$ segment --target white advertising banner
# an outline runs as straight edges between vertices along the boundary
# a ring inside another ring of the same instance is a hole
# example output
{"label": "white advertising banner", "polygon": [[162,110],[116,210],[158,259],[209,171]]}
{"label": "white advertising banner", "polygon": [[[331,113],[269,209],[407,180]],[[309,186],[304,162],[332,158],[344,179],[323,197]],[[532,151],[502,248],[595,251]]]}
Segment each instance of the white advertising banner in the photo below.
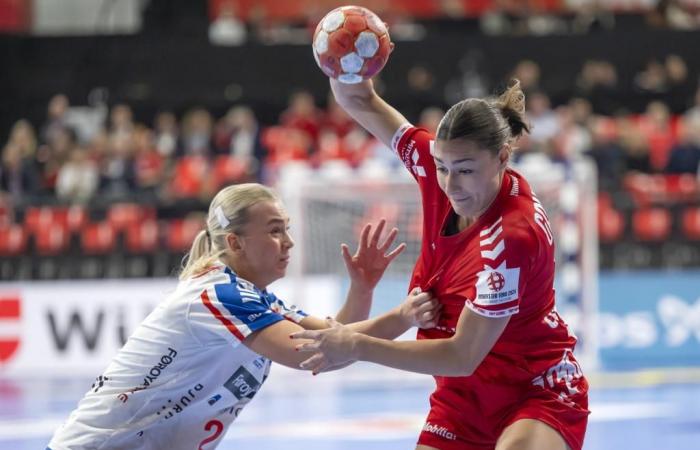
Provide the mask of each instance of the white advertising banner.
{"label": "white advertising banner", "polygon": [[[175,289],[177,281],[173,279],[142,279],[136,280],[65,281],[43,282],[0,283],[0,376],[17,374],[92,375],[100,373],[138,325],[160,301]],[[286,279],[278,281],[269,289],[287,303],[295,303],[309,313],[323,317],[336,312],[340,297],[340,283],[332,276],[296,282]]]}

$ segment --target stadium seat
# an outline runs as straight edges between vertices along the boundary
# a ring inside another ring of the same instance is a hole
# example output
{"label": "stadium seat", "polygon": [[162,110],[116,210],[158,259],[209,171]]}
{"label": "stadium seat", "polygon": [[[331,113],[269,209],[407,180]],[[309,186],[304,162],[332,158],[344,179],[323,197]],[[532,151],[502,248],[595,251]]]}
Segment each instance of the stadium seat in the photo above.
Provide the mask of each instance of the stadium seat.
{"label": "stadium seat", "polygon": [[81,235],[81,248],[84,253],[90,255],[104,255],[114,251],[116,244],[116,238],[115,231],[109,222],[99,222],[97,223],[91,223],[85,226]]}
{"label": "stadium seat", "polygon": [[700,241],[700,207],[688,207],[682,212],[681,223],[681,227],[684,237],[691,240]]}
{"label": "stadium seat", "polygon": [[672,221],[670,211],[660,208],[648,208],[635,211],[632,218],[632,227],[635,238],[640,241],[653,242],[660,242],[669,237],[671,231]]}
{"label": "stadium seat", "polygon": [[622,214],[611,206],[603,207],[599,201],[598,220],[598,232],[600,241],[604,243],[613,243],[619,241],[623,235],[625,227],[625,220]]}
{"label": "stadium seat", "polygon": [[189,250],[196,235],[205,227],[205,223],[203,217],[191,217],[184,219],[176,219],[169,222],[167,228],[166,244],[168,249],[172,252],[181,253]]}
{"label": "stadium seat", "polygon": [[126,237],[125,242],[127,250],[131,253],[136,254],[140,254],[157,251],[158,247],[158,239],[159,235],[158,224],[156,220],[152,218],[146,220],[129,224],[126,230]]}
{"label": "stadium seat", "polygon": [[145,206],[133,203],[118,203],[109,207],[106,218],[112,229],[117,232],[122,232],[128,229],[131,225],[136,224],[145,220],[154,219],[156,215],[155,209],[149,206]]}
{"label": "stadium seat", "polygon": [[0,227],[0,256],[16,256],[21,254],[26,250],[27,242],[27,236],[25,231],[21,225],[13,224]]}

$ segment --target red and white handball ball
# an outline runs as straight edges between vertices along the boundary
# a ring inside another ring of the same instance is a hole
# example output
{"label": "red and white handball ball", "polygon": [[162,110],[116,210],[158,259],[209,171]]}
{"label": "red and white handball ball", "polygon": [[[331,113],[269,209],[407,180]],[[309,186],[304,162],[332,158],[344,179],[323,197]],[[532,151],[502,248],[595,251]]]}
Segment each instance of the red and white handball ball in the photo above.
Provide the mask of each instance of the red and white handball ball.
{"label": "red and white handball ball", "polygon": [[313,52],[317,63],[325,74],[346,84],[354,84],[370,78],[379,72],[385,65],[391,51],[391,43],[387,28],[383,21],[373,12],[365,8],[357,6],[343,6],[335,9],[328,13],[318,24],[314,34],[313,43]]}

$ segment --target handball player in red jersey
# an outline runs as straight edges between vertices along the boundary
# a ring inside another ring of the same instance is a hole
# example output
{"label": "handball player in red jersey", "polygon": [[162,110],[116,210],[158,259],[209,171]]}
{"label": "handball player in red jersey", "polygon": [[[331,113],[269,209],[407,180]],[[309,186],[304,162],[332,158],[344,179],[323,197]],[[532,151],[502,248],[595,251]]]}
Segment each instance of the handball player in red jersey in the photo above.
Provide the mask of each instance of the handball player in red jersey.
{"label": "handball player in red jersey", "polygon": [[315,353],[301,366],[317,373],[360,359],[399,369],[433,375],[437,386],[430,398],[431,409],[418,440],[417,450],[498,449],[581,450],[589,416],[587,394],[588,384],[573,354],[576,338],[556,311],[553,285],[555,268],[553,235],[545,211],[523,176],[507,166],[517,140],[529,128],[525,121],[524,95],[517,80],[499,97],[484,99],[470,98],[457,103],[444,116],[435,135],[414,126],[376,94],[370,79],[353,85],[330,80],[337,102],[358,122],[395,152],[420,186],[424,218],[421,252],[412,275],[410,289],[429,291],[443,306],[436,328],[420,329],[416,341],[391,341],[367,336],[332,321],[330,330],[296,332],[293,337],[314,340],[298,345],[299,350]]}

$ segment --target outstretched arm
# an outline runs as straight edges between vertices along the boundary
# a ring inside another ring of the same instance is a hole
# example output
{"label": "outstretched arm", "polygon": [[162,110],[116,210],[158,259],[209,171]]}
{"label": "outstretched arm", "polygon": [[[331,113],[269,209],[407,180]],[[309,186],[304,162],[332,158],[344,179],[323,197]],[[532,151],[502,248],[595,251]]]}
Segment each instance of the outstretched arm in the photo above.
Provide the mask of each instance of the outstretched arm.
{"label": "outstretched arm", "polygon": [[392,148],[391,140],[395,133],[401,125],[408,123],[405,117],[380,97],[375,91],[371,80],[366,80],[356,84],[344,84],[334,79],[330,79],[331,88],[337,102],[350,116],[390,149]]}
{"label": "outstretched arm", "polygon": [[448,376],[467,376],[473,373],[498,339],[509,322],[509,317],[499,318],[488,318],[477,314],[465,307],[460,316],[455,335],[450,338],[414,341],[392,341],[380,339],[355,332],[350,328],[331,321],[332,328],[324,330],[299,332],[290,336],[294,339],[308,339],[313,341],[300,344],[297,348],[301,351],[315,353],[300,366],[317,373],[359,360],[368,361],[402,370],[433,375]]}
{"label": "outstretched arm", "polygon": [[[406,245],[402,243],[390,251],[392,245],[398,232],[396,228],[392,229],[384,240],[380,243],[381,237],[387,221],[382,218],[374,229],[370,223],[363,227],[355,254],[351,255],[347,244],[341,244],[341,252],[351,283],[345,302],[336,315],[335,319],[342,323],[352,323],[367,319],[371,308],[373,291],[389,264],[405,249]],[[307,329],[320,329],[328,327],[325,320],[310,316],[301,321],[301,325]]]}

